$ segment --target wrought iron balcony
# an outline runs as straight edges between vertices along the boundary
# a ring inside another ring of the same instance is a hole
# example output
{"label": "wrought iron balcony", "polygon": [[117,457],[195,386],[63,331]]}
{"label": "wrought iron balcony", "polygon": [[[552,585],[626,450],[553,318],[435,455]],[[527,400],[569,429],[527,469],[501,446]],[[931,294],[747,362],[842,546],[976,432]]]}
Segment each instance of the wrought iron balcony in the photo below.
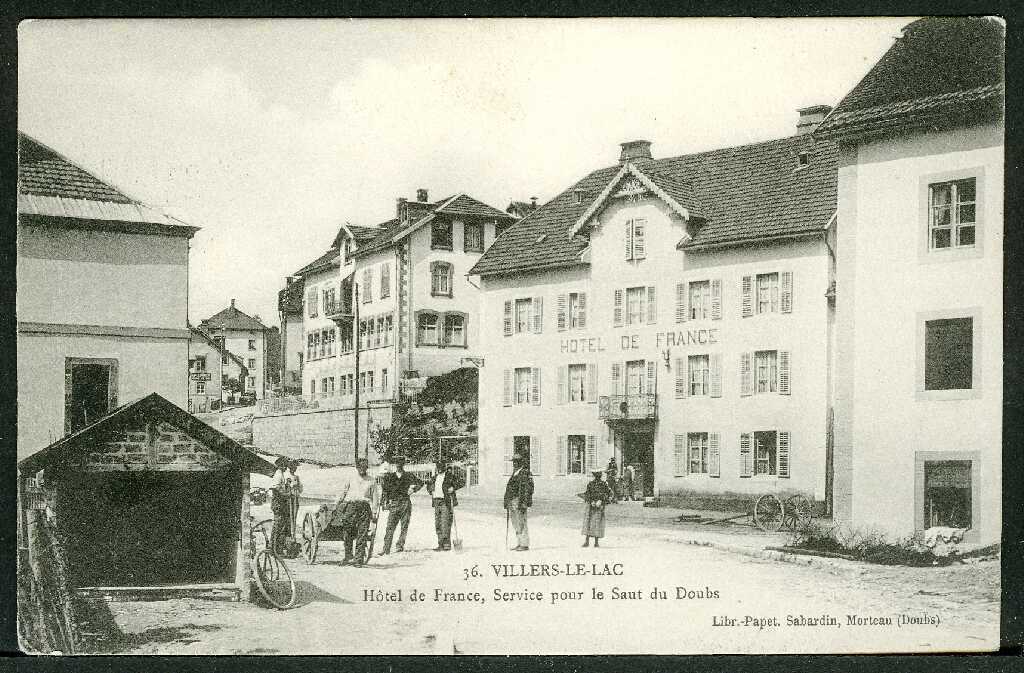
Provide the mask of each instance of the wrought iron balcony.
{"label": "wrought iron balcony", "polygon": [[649,393],[646,394],[600,396],[598,406],[599,418],[603,420],[651,420],[657,418],[657,394]]}

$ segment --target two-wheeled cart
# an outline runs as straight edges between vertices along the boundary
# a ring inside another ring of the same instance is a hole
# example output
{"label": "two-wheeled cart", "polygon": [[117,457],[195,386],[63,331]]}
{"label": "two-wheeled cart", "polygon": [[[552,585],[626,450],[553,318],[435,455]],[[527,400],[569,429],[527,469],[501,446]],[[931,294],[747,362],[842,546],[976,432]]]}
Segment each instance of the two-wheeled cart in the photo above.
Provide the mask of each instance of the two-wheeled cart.
{"label": "two-wheeled cart", "polygon": [[811,502],[806,496],[799,494],[793,494],[781,497],[772,493],[760,495],[752,504],[752,509],[744,513],[729,517],[702,521],[702,525],[731,522],[748,518],[751,525],[767,532],[776,532],[783,528],[795,531],[809,523],[813,517],[813,507]]}
{"label": "two-wheeled cart", "polygon": [[[335,508],[325,503],[320,505],[316,512],[307,512],[303,519],[301,531],[301,547],[303,557],[310,566],[316,562],[321,542],[340,542],[344,540],[341,525],[333,523]],[[372,557],[375,538],[380,512],[379,505],[367,531],[365,558],[361,560],[365,563]]]}

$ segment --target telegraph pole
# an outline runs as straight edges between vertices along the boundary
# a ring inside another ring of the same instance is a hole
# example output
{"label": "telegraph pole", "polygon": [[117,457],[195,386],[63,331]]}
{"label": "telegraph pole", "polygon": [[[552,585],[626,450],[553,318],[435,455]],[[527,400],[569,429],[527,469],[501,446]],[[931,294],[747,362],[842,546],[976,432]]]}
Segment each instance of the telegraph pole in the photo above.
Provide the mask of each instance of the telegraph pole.
{"label": "telegraph pole", "polygon": [[358,283],[353,283],[353,336],[355,361],[354,370],[354,386],[355,390],[354,405],[354,459],[358,459],[359,449],[359,418],[360,396],[361,381],[360,380],[360,345],[361,333],[359,327],[359,287]]}

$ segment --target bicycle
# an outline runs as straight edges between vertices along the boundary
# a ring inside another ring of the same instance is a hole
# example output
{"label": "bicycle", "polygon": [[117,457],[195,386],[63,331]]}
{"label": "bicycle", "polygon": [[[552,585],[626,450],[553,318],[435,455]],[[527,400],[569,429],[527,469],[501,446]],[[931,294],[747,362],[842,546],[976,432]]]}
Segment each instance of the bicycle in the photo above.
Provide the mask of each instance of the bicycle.
{"label": "bicycle", "polygon": [[[277,609],[288,609],[294,606],[296,595],[295,582],[288,567],[272,548],[272,533],[273,519],[266,519],[250,526],[250,543],[249,552],[254,581],[259,592],[267,602]],[[258,544],[262,538],[262,545]]]}

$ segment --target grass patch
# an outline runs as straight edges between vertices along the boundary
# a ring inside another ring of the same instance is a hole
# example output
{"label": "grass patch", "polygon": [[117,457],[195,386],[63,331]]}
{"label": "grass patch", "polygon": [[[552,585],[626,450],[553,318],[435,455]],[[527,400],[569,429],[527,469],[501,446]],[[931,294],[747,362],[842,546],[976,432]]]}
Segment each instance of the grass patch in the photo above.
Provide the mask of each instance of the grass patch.
{"label": "grass patch", "polygon": [[836,527],[827,527],[813,521],[795,532],[789,544],[789,548],[883,565],[897,565],[919,567],[946,566],[960,558],[954,554],[939,557],[916,536],[892,540],[878,531],[842,531]]}

